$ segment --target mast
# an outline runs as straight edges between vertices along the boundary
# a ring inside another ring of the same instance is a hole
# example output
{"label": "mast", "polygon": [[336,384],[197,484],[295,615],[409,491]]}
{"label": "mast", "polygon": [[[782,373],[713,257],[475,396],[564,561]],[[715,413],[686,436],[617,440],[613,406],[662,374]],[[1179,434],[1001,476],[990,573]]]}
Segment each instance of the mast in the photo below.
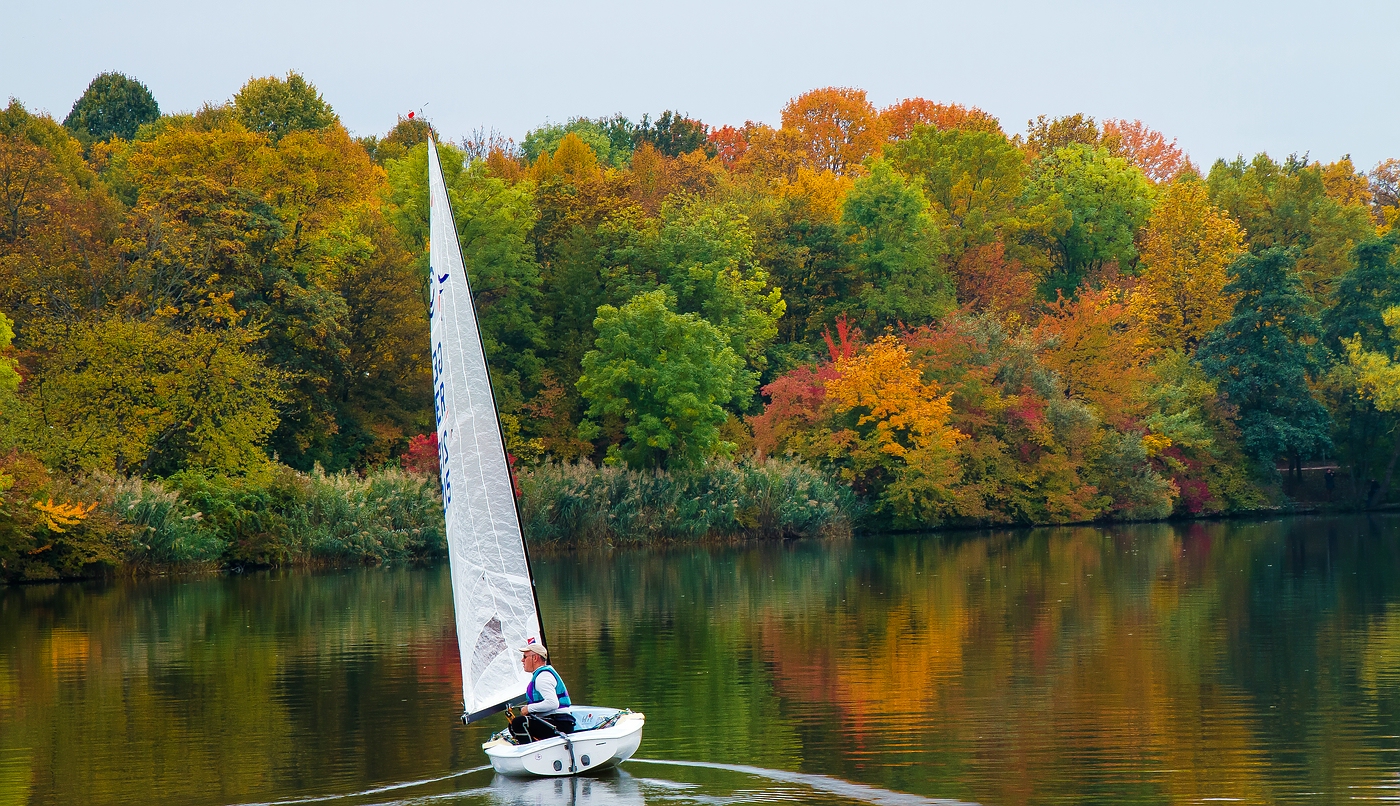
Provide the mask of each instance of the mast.
{"label": "mast", "polygon": [[478,321],[435,142],[430,136],[428,151],[430,214],[430,311],[435,409],[440,468],[456,626],[463,673],[464,721],[471,722],[523,702],[528,678],[513,650],[531,637],[544,642],[536,589],[524,540],[519,510]]}

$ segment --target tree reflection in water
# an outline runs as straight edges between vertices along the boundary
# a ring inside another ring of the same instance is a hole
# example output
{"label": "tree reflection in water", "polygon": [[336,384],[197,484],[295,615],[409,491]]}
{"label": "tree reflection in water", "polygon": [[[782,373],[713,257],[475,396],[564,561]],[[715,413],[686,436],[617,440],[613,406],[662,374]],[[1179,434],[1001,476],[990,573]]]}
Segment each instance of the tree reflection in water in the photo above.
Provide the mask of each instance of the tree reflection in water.
{"label": "tree reflection in water", "polygon": [[[649,715],[642,755],[812,773],[898,792],[1001,804],[1069,802],[1174,803],[1221,796],[1273,802],[1329,802],[1358,793],[1392,794],[1400,721],[1400,533],[1395,517],[1049,529],[539,557],[536,563],[551,649],[564,676],[583,701],[632,707]],[[315,797],[440,776],[485,762],[478,743],[499,725],[461,726],[458,663],[445,567],[21,587],[0,592],[0,803],[239,803]],[[589,783],[589,789],[637,785],[642,799],[816,796],[811,788],[722,771],[637,766],[629,778]],[[404,793],[404,798],[500,798],[505,790],[470,776]]]}

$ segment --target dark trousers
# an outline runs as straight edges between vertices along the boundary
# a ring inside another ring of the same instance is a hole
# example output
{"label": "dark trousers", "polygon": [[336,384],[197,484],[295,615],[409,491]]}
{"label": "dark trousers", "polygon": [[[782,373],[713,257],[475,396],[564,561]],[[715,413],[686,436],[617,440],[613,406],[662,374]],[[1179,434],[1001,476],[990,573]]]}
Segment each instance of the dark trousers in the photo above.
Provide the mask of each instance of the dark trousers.
{"label": "dark trousers", "polygon": [[573,733],[576,721],[572,715],[564,713],[541,716],[529,715],[516,716],[510,723],[509,730],[517,744],[524,744],[553,737],[560,733]]}

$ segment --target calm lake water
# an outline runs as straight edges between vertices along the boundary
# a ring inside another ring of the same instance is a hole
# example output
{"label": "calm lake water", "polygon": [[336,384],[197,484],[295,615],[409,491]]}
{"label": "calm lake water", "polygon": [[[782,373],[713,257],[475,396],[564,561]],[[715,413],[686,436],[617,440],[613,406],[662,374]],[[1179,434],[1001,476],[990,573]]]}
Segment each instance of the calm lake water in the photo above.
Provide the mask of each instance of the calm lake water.
{"label": "calm lake water", "polygon": [[550,647],[577,701],[644,710],[648,719],[640,757],[701,765],[630,762],[612,778],[520,783],[493,777],[478,745],[499,724],[461,726],[460,682],[446,566],[0,588],[0,804],[247,804],[256,802],[510,804],[922,803],[942,799],[991,804],[1212,802],[1307,803],[1400,799],[1400,518],[1374,517],[1015,531],[542,557],[535,560]]}

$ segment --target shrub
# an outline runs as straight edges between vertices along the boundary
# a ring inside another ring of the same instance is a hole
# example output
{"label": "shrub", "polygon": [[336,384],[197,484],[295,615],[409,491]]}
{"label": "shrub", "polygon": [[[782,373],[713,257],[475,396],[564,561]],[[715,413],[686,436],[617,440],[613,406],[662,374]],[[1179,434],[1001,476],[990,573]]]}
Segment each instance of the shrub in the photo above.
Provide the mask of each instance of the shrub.
{"label": "shrub", "polygon": [[115,567],[122,559],[132,529],[109,512],[97,506],[99,492],[92,483],[70,481],[52,476],[34,456],[17,452],[0,456],[0,579],[7,581],[33,581],[93,576]]}

